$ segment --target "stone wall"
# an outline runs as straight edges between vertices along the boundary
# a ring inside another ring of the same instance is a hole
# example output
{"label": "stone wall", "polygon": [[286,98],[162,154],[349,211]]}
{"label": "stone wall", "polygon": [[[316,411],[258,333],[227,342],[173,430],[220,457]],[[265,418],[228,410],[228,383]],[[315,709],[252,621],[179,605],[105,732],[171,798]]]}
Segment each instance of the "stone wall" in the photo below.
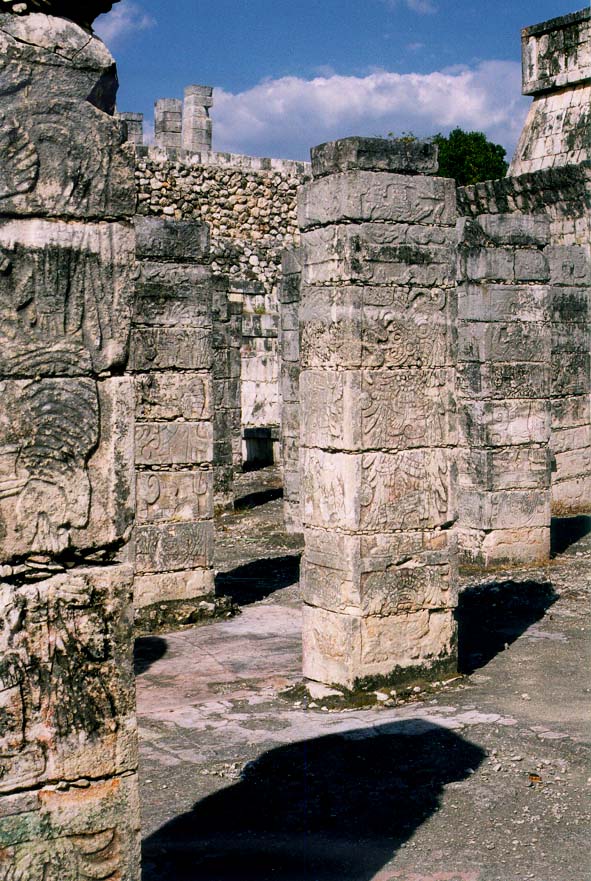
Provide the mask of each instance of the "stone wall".
{"label": "stone wall", "polygon": [[221,511],[234,508],[234,475],[242,466],[241,346],[242,342],[242,301],[232,296],[228,278],[224,276],[215,276],[213,294],[213,371],[214,441],[214,501],[216,510]]}
{"label": "stone wall", "polygon": [[591,159],[591,11],[588,7],[581,11],[526,28],[522,32],[523,80],[523,93],[534,99],[508,174],[514,176],[546,168],[577,164]]}
{"label": "stone wall", "polygon": [[162,617],[171,622],[176,612],[179,621],[188,620],[213,593],[213,399],[212,376],[212,288],[208,228],[200,223],[140,218],[136,219],[137,251],[141,271],[136,285],[130,366],[135,378],[135,455],[137,494],[135,607],[137,625],[153,627]]}
{"label": "stone wall", "polygon": [[[130,538],[134,516],[133,425],[133,379],[125,375],[134,287],[134,233],[131,221],[136,203],[132,153],[124,144],[124,126],[112,118],[117,82],[113,60],[102,43],[74,22],[41,14],[0,14],[2,140],[0,144],[0,598],[0,878],[81,881],[93,877],[139,880],[139,820],[135,702],[131,639],[133,570]],[[85,25],[100,11],[96,2],[84,11]]]}
{"label": "stone wall", "polygon": [[281,365],[280,388],[281,414],[281,458],[283,477],[284,507],[284,518],[286,529],[290,532],[300,533],[302,529],[300,494],[300,353],[299,333],[300,327],[299,315],[301,292],[301,257],[298,249],[284,252],[282,263],[282,280],[280,288],[280,357]]}

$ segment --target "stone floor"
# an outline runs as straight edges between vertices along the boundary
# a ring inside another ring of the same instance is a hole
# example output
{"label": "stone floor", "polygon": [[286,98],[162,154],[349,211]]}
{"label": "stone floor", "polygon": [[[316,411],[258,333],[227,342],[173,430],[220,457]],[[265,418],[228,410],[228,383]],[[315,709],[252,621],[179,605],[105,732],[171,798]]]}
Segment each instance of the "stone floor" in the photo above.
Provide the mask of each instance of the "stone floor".
{"label": "stone floor", "polygon": [[297,686],[300,676],[300,615],[298,589],[299,541],[282,533],[276,474],[246,475],[242,510],[218,522],[218,587],[242,606],[240,617],[137,642],[138,700],[141,731],[144,881],[406,881],[591,881],[590,642],[591,545],[590,520],[558,525],[555,542],[558,555],[547,570],[505,572],[484,588],[472,585],[463,592],[459,616],[463,678],[395,696],[373,696],[367,707],[343,708],[336,699],[303,700]]}

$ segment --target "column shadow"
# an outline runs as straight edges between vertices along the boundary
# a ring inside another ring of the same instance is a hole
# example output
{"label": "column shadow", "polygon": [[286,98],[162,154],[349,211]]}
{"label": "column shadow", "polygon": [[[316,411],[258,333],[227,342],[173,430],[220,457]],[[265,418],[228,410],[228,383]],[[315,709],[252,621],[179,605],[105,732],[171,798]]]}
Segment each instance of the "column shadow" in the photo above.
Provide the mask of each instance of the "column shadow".
{"label": "column shadow", "polygon": [[227,572],[221,572],[216,575],[215,584],[216,595],[230,597],[233,602],[241,606],[250,604],[265,598],[277,590],[296,584],[299,580],[301,553],[257,560],[237,567]]}
{"label": "column shadow", "polygon": [[245,767],[239,782],[196,803],[193,810],[169,822],[144,842],[144,881],[336,881],[370,881],[420,825],[438,809],[445,784],[467,779],[485,758],[482,749],[452,732],[424,720],[410,720],[305,741],[271,750]]}
{"label": "column shadow", "polygon": [[166,654],[168,647],[166,640],[156,636],[149,636],[136,639],[134,645],[134,672],[136,676],[146,672],[152,665]]}
{"label": "column shadow", "polygon": [[580,515],[572,517],[551,518],[551,556],[554,557],[563,553],[571,546],[591,533],[591,515]]}
{"label": "column shadow", "polygon": [[461,673],[470,674],[488,663],[536,622],[541,619],[558,598],[550,582],[520,582],[506,581],[478,585],[465,589],[460,595],[456,616],[458,624],[458,668]]}

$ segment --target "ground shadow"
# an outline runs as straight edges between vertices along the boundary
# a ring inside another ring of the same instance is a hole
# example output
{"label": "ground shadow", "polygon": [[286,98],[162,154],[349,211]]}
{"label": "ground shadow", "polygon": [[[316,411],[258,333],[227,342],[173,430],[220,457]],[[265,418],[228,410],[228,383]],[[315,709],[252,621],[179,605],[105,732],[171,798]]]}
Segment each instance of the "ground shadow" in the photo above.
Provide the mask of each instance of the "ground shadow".
{"label": "ground shadow", "polygon": [[581,515],[572,517],[551,518],[551,556],[554,557],[563,553],[572,545],[591,533],[591,515]]}
{"label": "ground shadow", "polygon": [[550,582],[519,582],[508,581],[476,585],[461,592],[457,609],[459,668],[460,672],[468,674],[485,665],[514,641],[533,624],[544,616],[545,612],[558,598]]}
{"label": "ground shadow", "polygon": [[134,671],[136,676],[145,672],[157,661],[165,655],[168,647],[166,640],[156,636],[148,636],[135,639],[134,647]]}
{"label": "ground shadow", "polygon": [[192,811],[180,816],[149,837],[144,844],[144,881],[317,881],[370,881],[418,827],[438,809],[444,785],[466,779],[481,763],[485,755],[480,748],[442,727],[420,720],[409,720],[296,743],[271,750],[246,767],[239,782],[198,802]]}
{"label": "ground shadow", "polygon": [[236,511],[251,509],[261,506],[277,499],[283,498],[283,488],[270,488],[270,489],[254,492],[235,499],[234,507]]}
{"label": "ground shadow", "polygon": [[257,560],[241,566],[227,572],[218,573],[215,580],[216,590],[216,595],[230,597],[237,605],[246,605],[262,599],[279,589],[296,584],[299,580],[301,554],[296,554]]}

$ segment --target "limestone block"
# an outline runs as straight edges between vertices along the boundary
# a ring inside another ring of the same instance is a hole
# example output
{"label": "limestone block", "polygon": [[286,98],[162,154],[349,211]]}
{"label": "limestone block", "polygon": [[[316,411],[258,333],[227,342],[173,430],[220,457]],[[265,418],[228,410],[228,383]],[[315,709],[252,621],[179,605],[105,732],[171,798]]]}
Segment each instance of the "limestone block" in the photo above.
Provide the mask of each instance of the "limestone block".
{"label": "limestone block", "polygon": [[193,601],[199,597],[210,598],[214,592],[214,570],[210,569],[193,569],[182,571],[135,576],[134,585],[134,609],[142,609],[157,603],[189,600]]}
{"label": "limestone block", "polygon": [[488,281],[515,282],[515,269],[516,255],[512,248],[487,248],[477,247],[475,248],[462,248],[458,258],[460,276],[464,279],[471,281]]}
{"label": "limestone block", "polygon": [[552,373],[551,386],[553,395],[568,396],[578,394],[584,395],[588,393],[591,373],[591,355],[579,352],[571,353],[563,351],[558,358],[554,358],[552,362]]}
{"label": "limestone block", "polygon": [[470,447],[503,447],[535,443],[539,444],[549,441],[551,428],[549,402],[545,400],[527,400],[514,399],[494,401],[466,401],[458,410],[458,419],[460,444]]}
{"label": "limestone block", "polygon": [[213,384],[214,413],[223,410],[234,410],[240,406],[240,383],[237,377],[222,380],[216,379]]}
{"label": "limestone block", "polygon": [[458,304],[458,315],[460,319],[471,321],[507,321],[544,322],[548,318],[550,302],[550,294],[547,286],[535,285],[518,286],[493,284],[482,286],[476,284],[464,283],[459,285],[457,290]]}
{"label": "limestone block", "polygon": [[312,173],[315,179],[338,173],[357,170],[427,175],[436,173],[438,169],[438,146],[428,141],[409,141],[375,138],[350,137],[327,143],[311,148]]}
{"label": "limestone block", "polygon": [[591,349],[591,323],[584,323],[566,322],[564,323],[553,323],[551,326],[551,343],[552,353],[555,358],[565,352],[578,352],[582,354],[588,353]]}
{"label": "limestone block", "polygon": [[38,14],[22,17],[0,14],[0,56],[3,60],[3,130],[7,152],[0,182],[0,212],[25,216],[51,215],[65,217],[126,216],[134,213],[136,197],[133,174],[133,152],[125,147],[125,126],[107,114],[113,113],[117,83],[113,60],[105,46],[73,22]]}
{"label": "limestone block", "polygon": [[499,362],[489,361],[482,363],[470,361],[458,363],[457,386],[460,393],[471,400],[498,400],[518,398],[542,399],[549,397],[551,385],[551,369],[548,363]]}
{"label": "limestone block", "polygon": [[8,381],[0,383],[4,405],[0,420],[0,558],[6,561],[20,557],[41,554],[57,555],[68,549],[87,549],[109,545],[129,534],[134,512],[133,476],[133,434],[129,420],[132,392],[129,379],[113,378],[97,383],[93,378],[72,378]]}
{"label": "limestone block", "polygon": [[400,529],[425,529],[444,525],[453,519],[452,502],[450,496],[451,468],[446,451],[424,449],[406,450],[395,453],[335,454],[307,448],[302,451],[303,468],[302,499],[304,524],[372,532],[389,531]]}
{"label": "limestone block", "polygon": [[[535,246],[542,247],[547,245],[550,239],[550,219],[546,215],[538,214],[484,214],[477,217],[474,222],[480,227],[491,244],[497,245],[528,246]],[[469,221],[463,219],[458,222],[461,231]]]}
{"label": "limestone block", "polygon": [[584,247],[574,246],[562,246],[552,245],[545,249],[544,254],[548,260],[550,271],[550,283],[555,286],[578,286],[589,287],[591,283],[591,264],[587,253]]}
{"label": "limestone block", "polygon": [[329,284],[333,282],[365,282],[369,284],[390,285],[449,286],[455,281],[455,231],[431,227],[419,227],[415,229],[382,223],[350,224],[309,230],[302,234],[301,244],[303,264],[302,281],[304,285]]}
{"label": "limestone block", "polygon": [[557,287],[552,288],[550,303],[550,312],[551,320],[558,323],[568,323],[572,322],[585,323],[588,321],[590,297],[588,291],[583,287]]}
{"label": "limestone block", "polygon": [[[460,319],[457,323],[457,354],[459,362],[482,362],[487,361],[540,363],[549,364],[551,356],[551,338],[547,324],[540,322],[502,321],[498,322],[466,321]],[[472,376],[477,376],[480,371],[477,367],[467,368]]]}
{"label": "limestone block", "polygon": [[209,370],[212,364],[211,331],[207,328],[190,327],[182,328],[136,327],[132,336],[130,350],[130,370],[144,372],[155,370],[167,370],[176,368],[182,370]]}
{"label": "limestone block", "polygon": [[298,195],[298,222],[302,231],[332,223],[358,222],[363,221],[414,224],[455,227],[457,216],[455,185],[453,181],[441,178],[403,175],[368,171],[355,171],[336,174],[306,183],[301,188]]}
{"label": "limestone block", "polygon": [[411,559],[399,565],[393,565],[381,570],[375,569],[353,578],[351,572],[321,566],[305,558],[302,571],[302,585],[304,601],[310,605],[337,612],[352,614],[387,616],[425,609],[453,608],[457,603],[454,574],[451,570],[449,563],[437,566],[429,565],[420,559]]}
{"label": "limestone block", "polygon": [[136,235],[137,256],[139,260],[168,261],[184,264],[186,263],[201,262],[208,256],[210,243],[209,228],[207,224],[194,221],[179,221],[160,218],[136,216],[134,220]]}
{"label": "limestone block", "polygon": [[282,368],[280,382],[281,399],[285,405],[295,403],[299,403],[300,396],[299,387],[299,377],[300,371],[298,362],[288,363],[282,360]]}
{"label": "limestone block", "polygon": [[171,523],[159,525],[142,525],[137,527],[135,531],[136,557],[136,571],[140,574],[154,573],[211,567],[213,556],[213,521],[208,521]]}
{"label": "limestone block", "polygon": [[177,522],[188,522],[209,519],[213,516],[212,496],[213,474],[212,470],[193,470],[189,472],[138,472],[137,477],[137,520],[140,524],[170,521]]}
{"label": "limestone block", "polygon": [[[556,465],[556,476],[557,480],[563,480],[577,478],[591,473],[591,446],[588,437],[585,446],[556,453],[555,457]],[[588,503],[590,499],[583,500]]]}
{"label": "limestone block", "polygon": [[475,565],[489,567],[518,564],[516,565],[547,563],[550,555],[550,526],[541,527],[518,527],[514,529],[502,529],[487,531],[476,529],[462,528],[457,531],[461,558],[466,562]]}
{"label": "limestone block", "polygon": [[458,484],[463,487],[486,490],[527,489],[537,489],[546,488],[550,485],[551,471],[550,455],[546,446],[531,446],[527,445],[493,449],[458,449]]}
{"label": "limestone block", "polygon": [[546,250],[542,253],[541,251],[526,249],[515,251],[515,261],[514,270],[515,280],[517,283],[530,282],[545,282],[549,280],[551,271]]}
{"label": "limestone block", "polygon": [[591,54],[589,50],[589,28],[590,10],[586,9],[526,28],[522,32],[523,74],[523,91],[527,96],[550,90],[555,90],[570,84],[583,81],[591,76]]}
{"label": "limestone block", "polygon": [[307,526],[305,531],[306,547],[306,559],[316,566],[348,573],[351,580],[358,580],[363,573],[384,571],[402,566],[410,560],[416,559],[428,566],[439,567],[449,564],[455,553],[455,535],[448,529],[401,531],[390,533],[348,533]]}
{"label": "limestone block", "polygon": [[[591,445],[591,419],[588,415],[587,423],[583,425],[571,428],[557,427],[553,430],[551,444],[554,453],[560,453],[587,448]],[[591,458],[589,464],[589,469],[585,470],[591,470]]]}
{"label": "limestone block", "polygon": [[5,268],[0,276],[0,374],[17,378],[46,376],[80,376],[123,367],[127,359],[133,289],[134,243],[131,228],[122,223],[69,223],[47,220],[2,219],[0,223],[0,254]]}
{"label": "limestone block", "polygon": [[552,489],[552,511],[555,516],[575,516],[589,513],[589,500],[591,496],[591,474],[587,473],[568,479],[558,479],[553,482]]}
{"label": "limestone block", "polygon": [[550,499],[546,488],[539,490],[506,490],[492,491],[476,490],[460,487],[458,491],[458,508],[461,524],[469,527],[486,530],[521,528],[546,527],[550,522]]}
{"label": "limestone block", "polygon": [[209,267],[189,264],[184,265],[145,261],[140,264],[139,277],[136,283],[134,309],[134,321],[138,324],[145,324],[157,326],[167,326],[192,325],[204,327],[212,327],[211,306],[211,281]]}
{"label": "limestone block", "polygon": [[0,821],[0,876],[4,878],[56,881],[82,881],[92,878],[131,880],[140,877],[140,830],[137,774],[95,782],[85,781],[84,785],[64,789],[46,788],[18,796],[3,797]]}
{"label": "limestone block", "polygon": [[213,413],[212,388],[212,380],[207,372],[182,374],[164,373],[136,374],[135,379],[135,412],[137,421],[147,421],[181,419],[192,421],[210,420]]}
{"label": "limestone block", "polygon": [[2,664],[0,670],[0,698],[3,720],[0,742],[0,792],[6,793],[60,781],[75,781],[81,778],[104,778],[134,770],[138,766],[135,721],[135,694],[131,656],[130,608],[133,574],[130,566],[110,566],[98,568],[79,568],[42,581],[22,584],[3,583],[0,587],[0,601],[4,626],[0,634]]}
{"label": "limestone block", "polygon": [[344,450],[375,450],[380,449],[401,450],[422,447],[453,445],[456,441],[456,430],[453,398],[454,378],[452,369],[426,370],[404,368],[399,370],[351,371],[305,370],[301,376],[301,395],[306,404],[302,421],[303,438],[312,438],[313,444],[327,449]]}
{"label": "limestone block", "polygon": [[364,618],[359,616],[345,615],[306,605],[304,609],[304,675],[309,679],[352,687],[365,677],[384,676],[400,672],[400,668],[421,666],[425,671],[435,665],[441,671],[442,658],[451,672],[455,669],[456,626],[452,611],[423,611],[381,618],[374,616]]}
{"label": "limestone block", "polygon": [[552,425],[566,428],[583,425],[588,425],[591,420],[591,408],[589,403],[588,396],[584,395],[575,396],[552,398],[551,402],[552,420]]}
{"label": "limestone block", "polygon": [[213,453],[213,428],[210,422],[145,422],[136,424],[136,465],[144,466],[165,465],[198,465],[212,461]]}

